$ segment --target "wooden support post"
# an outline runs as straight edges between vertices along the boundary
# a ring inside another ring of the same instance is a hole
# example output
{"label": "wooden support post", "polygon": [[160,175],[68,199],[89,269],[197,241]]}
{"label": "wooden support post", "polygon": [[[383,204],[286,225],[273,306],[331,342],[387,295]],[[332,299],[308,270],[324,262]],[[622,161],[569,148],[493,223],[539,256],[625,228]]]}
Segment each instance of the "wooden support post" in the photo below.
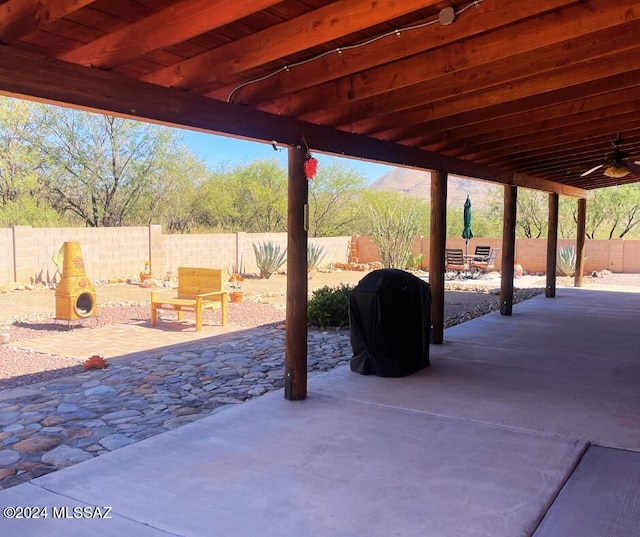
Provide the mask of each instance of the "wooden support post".
{"label": "wooden support post", "polygon": [[512,313],[514,283],[513,285],[515,254],[515,238],[517,206],[517,187],[508,185],[504,185],[504,204],[503,229],[501,279],[500,306],[500,313],[509,317]]}
{"label": "wooden support post", "polygon": [[307,240],[308,182],[304,173],[304,164],[306,157],[306,150],[301,148],[289,148],[288,157],[288,236],[287,259],[286,331],[285,340],[285,398],[291,400],[301,400],[307,397],[307,296],[308,288],[307,265]]}
{"label": "wooden support post", "polygon": [[546,280],[545,297],[552,298],[556,296],[556,281],[557,259],[557,241],[558,225],[559,195],[556,193],[549,193],[548,230],[547,243],[546,276]]}
{"label": "wooden support post", "polygon": [[444,339],[444,284],[445,268],[446,222],[447,172],[436,171],[431,174],[431,200],[429,282],[430,283],[432,300],[431,307],[431,323],[432,327],[431,338],[432,343],[441,344]]}
{"label": "wooden support post", "polygon": [[586,198],[578,198],[577,230],[576,239],[576,268],[574,286],[577,287],[582,287],[583,283],[585,260],[585,249],[586,227]]}

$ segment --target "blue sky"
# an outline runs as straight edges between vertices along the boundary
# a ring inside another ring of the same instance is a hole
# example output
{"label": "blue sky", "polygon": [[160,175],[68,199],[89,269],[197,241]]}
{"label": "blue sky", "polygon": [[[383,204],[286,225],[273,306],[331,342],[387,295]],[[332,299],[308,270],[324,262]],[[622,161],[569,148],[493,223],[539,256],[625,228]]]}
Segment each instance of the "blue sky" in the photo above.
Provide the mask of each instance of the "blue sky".
{"label": "blue sky", "polygon": [[[263,159],[279,158],[286,167],[287,155],[286,147],[276,153],[270,144],[245,141],[233,138],[185,130],[180,131],[186,145],[191,148],[194,153],[205,161],[210,167],[214,168],[223,163],[230,165],[246,164],[256,160]],[[342,158],[319,154],[314,154],[320,165],[324,163],[329,164],[338,161],[359,172],[366,178],[367,183],[373,182],[395,168],[389,166],[352,159]]]}

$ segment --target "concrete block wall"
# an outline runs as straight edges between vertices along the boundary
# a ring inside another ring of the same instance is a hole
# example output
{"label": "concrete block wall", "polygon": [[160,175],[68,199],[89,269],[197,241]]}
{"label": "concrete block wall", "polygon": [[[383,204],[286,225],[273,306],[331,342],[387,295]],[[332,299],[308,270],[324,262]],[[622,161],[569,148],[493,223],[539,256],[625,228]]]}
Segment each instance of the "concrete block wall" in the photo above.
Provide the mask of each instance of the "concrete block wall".
{"label": "concrete block wall", "polygon": [[153,238],[151,259],[152,263],[152,273],[162,279],[169,271],[173,276],[177,276],[178,266],[223,268],[229,271],[235,260],[235,251],[236,241],[235,234],[184,234],[176,235],[171,234]]}
{"label": "concrete block wall", "polygon": [[[625,241],[621,239],[616,242],[614,255],[612,255],[612,259],[622,266],[622,272],[633,273],[640,273],[640,240],[630,241]],[[618,259],[617,255],[620,250],[621,252],[622,260]],[[621,246],[617,244],[621,242]]]}
{"label": "concrete block wall", "polygon": [[[150,261],[152,273],[157,277],[164,278],[168,272],[175,276],[179,266],[220,267],[232,271],[242,260],[245,272],[258,272],[252,244],[271,240],[286,249],[287,233],[249,234],[245,233],[176,235],[162,233],[162,226],[153,225],[144,227],[100,228],[33,228],[29,226],[18,226],[0,229],[0,286],[7,286],[13,283],[28,284],[40,282],[49,283],[60,280],[53,258],[65,241],[79,242],[87,276],[92,279],[131,278],[137,277],[144,268],[145,261]],[[310,239],[323,246],[327,252],[322,264],[347,261],[350,236]]]}
{"label": "concrete block wall", "polygon": [[343,263],[347,262],[349,251],[349,247],[351,240],[351,236],[344,236],[340,237],[321,237],[309,238],[308,242],[315,244],[325,249],[325,254],[321,262],[321,266],[327,265],[330,263]]}
{"label": "concrete block wall", "polygon": [[[586,240],[585,247],[585,273],[607,269],[613,272],[640,273],[640,240],[635,240],[613,239],[615,240]],[[527,271],[531,273],[542,273],[546,272],[547,239],[528,239],[516,238],[515,259]],[[378,249],[372,237],[358,236],[354,237],[357,243],[359,263],[368,263],[375,262],[380,260]],[[412,249],[413,253],[422,252],[424,257],[420,267],[424,270],[428,270],[429,264],[429,237],[416,237]],[[480,245],[502,249],[502,238],[483,237],[479,238],[473,237],[468,244],[468,253],[473,254],[476,246]],[[446,243],[446,248],[460,248],[465,251],[465,239],[458,237],[448,237]],[[569,246],[575,246],[575,239],[558,239],[558,247]],[[501,252],[496,261],[497,270],[501,269]]]}
{"label": "concrete block wall", "polygon": [[46,283],[59,280],[59,276],[53,258],[65,242],[79,242],[87,276],[93,279],[98,279],[137,274],[149,256],[148,227],[114,228],[33,228],[29,226],[17,226],[13,228],[15,247],[15,273],[4,284],[15,281],[25,284],[42,281]]}
{"label": "concrete block wall", "polygon": [[[12,228],[0,228],[0,286],[10,285],[15,281],[26,284],[42,281],[47,283],[59,280],[53,258],[64,242],[75,241],[80,243],[87,276],[93,279],[108,279],[120,277],[137,277],[148,259],[151,263],[152,274],[163,279],[169,271],[174,276],[179,266],[221,267],[230,271],[243,264],[245,274],[258,272],[252,244],[273,241],[284,249],[287,245],[287,233],[272,233],[250,234],[246,233],[175,235],[163,233],[161,226],[152,225],[144,227],[100,228],[33,228],[29,226],[16,226]],[[640,272],[640,240],[586,240],[585,273],[607,269],[615,272]],[[546,269],[546,239],[516,239],[516,259],[527,272],[544,273]],[[347,263],[352,237],[335,237],[310,238],[309,242],[321,245],[327,251],[322,264]],[[359,263],[379,262],[378,250],[372,237],[353,237],[357,244]],[[423,253],[421,268],[429,268],[429,237],[416,237],[412,247],[413,254]],[[502,238],[474,238],[469,241],[468,252],[472,255],[477,245],[487,245],[497,249],[502,247]],[[465,241],[460,237],[447,238],[446,247],[465,249]],[[559,239],[558,246],[575,245],[575,240]],[[501,269],[501,254],[497,260],[497,268]]]}

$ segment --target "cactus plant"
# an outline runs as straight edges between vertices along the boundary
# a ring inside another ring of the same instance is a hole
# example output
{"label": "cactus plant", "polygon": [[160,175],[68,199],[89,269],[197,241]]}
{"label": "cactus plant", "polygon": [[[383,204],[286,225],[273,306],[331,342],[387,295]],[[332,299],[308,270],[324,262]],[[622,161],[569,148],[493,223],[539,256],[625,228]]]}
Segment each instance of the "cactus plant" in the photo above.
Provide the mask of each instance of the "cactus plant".
{"label": "cactus plant", "polygon": [[279,245],[269,241],[258,244],[254,243],[252,244],[256,258],[256,263],[260,271],[260,277],[262,278],[269,279],[271,275],[279,270],[286,261],[286,249],[282,252]]}
{"label": "cactus plant", "polygon": [[574,246],[563,246],[558,249],[557,256],[557,271],[560,275],[567,276],[571,276],[575,274],[576,266],[576,254]]}
{"label": "cactus plant", "polygon": [[309,270],[317,269],[325,256],[326,252],[323,246],[312,243],[309,243],[307,251],[307,266]]}

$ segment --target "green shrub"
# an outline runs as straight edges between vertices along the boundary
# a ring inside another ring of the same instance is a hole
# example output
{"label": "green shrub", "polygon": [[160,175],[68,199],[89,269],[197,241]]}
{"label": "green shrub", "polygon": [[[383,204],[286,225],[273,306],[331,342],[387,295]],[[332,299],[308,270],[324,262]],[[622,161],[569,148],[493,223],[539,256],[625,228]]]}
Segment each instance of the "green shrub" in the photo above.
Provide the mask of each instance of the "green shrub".
{"label": "green shrub", "polygon": [[313,243],[309,243],[307,251],[307,255],[308,269],[312,270],[317,269],[325,256],[326,252],[324,247]]}
{"label": "green shrub", "polygon": [[349,326],[349,297],[353,287],[346,284],[341,284],[340,286],[332,288],[327,285],[314,291],[308,305],[308,318],[309,324],[323,328],[329,326],[343,328]]}
{"label": "green shrub", "polygon": [[278,271],[286,261],[286,249],[282,252],[280,246],[272,242],[268,241],[268,242],[258,244],[253,243],[253,247],[256,259],[256,263],[260,271],[260,277],[267,279],[274,273]]}
{"label": "green shrub", "polygon": [[410,253],[407,261],[406,270],[419,270],[422,262],[425,256],[421,253],[415,255],[412,253]]}

